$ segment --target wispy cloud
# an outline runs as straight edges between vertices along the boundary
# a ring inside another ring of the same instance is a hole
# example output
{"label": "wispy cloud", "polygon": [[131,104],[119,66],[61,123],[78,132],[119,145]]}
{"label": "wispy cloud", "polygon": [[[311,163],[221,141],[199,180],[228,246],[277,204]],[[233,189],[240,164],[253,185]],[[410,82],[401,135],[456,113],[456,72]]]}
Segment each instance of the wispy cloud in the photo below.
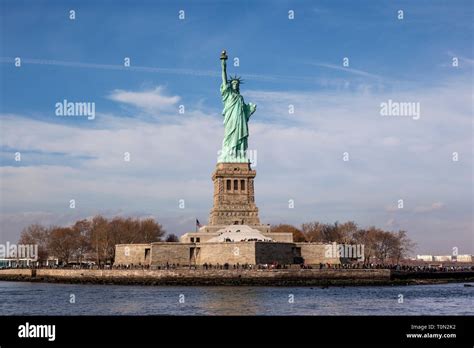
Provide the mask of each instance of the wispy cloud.
{"label": "wispy cloud", "polygon": [[142,91],[127,91],[118,89],[111,92],[108,97],[110,99],[120,103],[129,104],[149,112],[154,112],[166,110],[170,110],[172,107],[176,107],[176,104],[182,99],[178,96],[168,96],[165,94],[164,87],[159,86],[153,89]]}
{"label": "wispy cloud", "polygon": [[308,63],[315,66],[346,72],[348,73],[371,78],[381,80],[385,78],[382,76],[365,71],[357,69],[350,68],[327,63],[313,62]]}
{"label": "wispy cloud", "polygon": [[[215,71],[210,71],[194,69],[167,68],[157,67],[136,66],[132,65],[127,67],[123,65],[98,63],[91,63],[72,61],[67,61],[52,59],[39,59],[23,57],[21,59],[22,64],[45,65],[79,68],[93,69],[114,70],[132,71],[154,73],[162,73],[183,75],[204,76],[210,76],[212,77],[220,75]],[[0,57],[0,62],[14,64],[16,58],[10,57]]]}
{"label": "wispy cloud", "polygon": [[[72,61],[67,61],[52,59],[39,59],[23,57],[21,59],[22,64],[43,65],[47,65],[63,67],[92,69],[111,70],[154,73],[193,76],[220,77],[221,73],[217,70],[188,69],[184,68],[174,68],[154,67],[138,66],[132,65],[127,67],[123,65],[98,63],[91,63]],[[266,75],[251,73],[245,73],[241,75],[246,79],[265,82],[272,81],[289,81],[317,83],[323,83],[315,77],[271,74]],[[15,57],[0,57],[0,63],[9,64],[15,64]]]}
{"label": "wispy cloud", "polygon": [[[219,78],[221,75],[219,69],[212,70],[177,68],[138,66],[132,65],[128,67],[116,64],[92,63],[73,61],[67,61],[52,59],[41,59],[21,57],[22,65],[44,65],[68,68],[115,70],[125,72],[139,72],[188,76]],[[266,74],[259,74],[248,72],[240,74],[244,80],[250,80],[262,82],[288,82],[301,83],[320,86],[326,88],[347,89],[351,83],[347,79],[337,78],[322,78],[317,75],[306,75],[302,76],[294,75]],[[317,66],[344,71],[354,74],[377,79],[382,81],[382,77],[359,70],[340,67],[331,64],[309,63]],[[5,64],[15,64],[15,58],[11,57],[0,57],[0,63]]]}

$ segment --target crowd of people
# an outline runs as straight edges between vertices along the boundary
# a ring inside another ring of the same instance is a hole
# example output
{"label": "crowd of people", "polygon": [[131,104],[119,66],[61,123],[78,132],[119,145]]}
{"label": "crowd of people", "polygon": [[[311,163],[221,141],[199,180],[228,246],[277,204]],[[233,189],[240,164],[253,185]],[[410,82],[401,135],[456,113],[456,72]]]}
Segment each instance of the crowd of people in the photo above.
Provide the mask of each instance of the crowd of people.
{"label": "crowd of people", "polygon": [[195,265],[174,263],[158,264],[137,264],[117,265],[88,263],[61,265],[56,264],[44,265],[36,265],[16,264],[9,266],[0,266],[0,268],[33,268],[66,269],[138,269],[167,270],[184,269],[207,270],[265,270],[288,269],[327,269],[336,270],[359,269],[388,269],[396,271],[413,272],[442,272],[465,271],[474,271],[474,265],[470,264],[462,265],[417,265],[395,264],[373,263],[364,263],[360,262],[354,263],[343,263],[337,264],[321,263],[314,265],[303,264],[295,265],[275,263],[269,264],[259,264],[255,265],[246,263],[244,264],[231,264],[227,263],[221,264],[204,263],[203,265]]}
{"label": "crowd of people", "polygon": [[178,264],[172,263],[165,263],[167,264],[147,266],[139,264],[137,265],[114,265],[112,269],[142,269],[144,268],[158,270],[190,269],[209,270],[252,270],[257,269],[261,270],[266,269],[288,269],[292,265],[284,265],[276,263],[274,264],[259,264],[255,265],[246,263],[244,264],[232,264],[226,263],[222,264],[218,263],[214,264],[210,263],[205,263],[201,265],[185,265],[177,263]]}
{"label": "crowd of people", "polygon": [[474,271],[474,265],[470,264],[462,265],[451,265],[447,266],[437,265],[416,265],[396,264],[374,263],[365,263],[360,262],[356,263],[326,264],[319,263],[319,269],[388,269],[397,271],[416,272],[432,272],[465,271]]}

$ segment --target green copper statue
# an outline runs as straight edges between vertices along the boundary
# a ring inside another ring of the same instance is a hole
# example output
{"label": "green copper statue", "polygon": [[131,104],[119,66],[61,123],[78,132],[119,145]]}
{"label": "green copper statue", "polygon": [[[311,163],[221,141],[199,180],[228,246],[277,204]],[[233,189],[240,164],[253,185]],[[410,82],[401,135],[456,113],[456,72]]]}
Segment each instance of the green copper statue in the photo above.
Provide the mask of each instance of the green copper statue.
{"label": "green copper statue", "polygon": [[256,110],[256,105],[251,103],[245,104],[243,97],[240,94],[239,88],[242,81],[239,76],[231,77],[229,81],[227,77],[226,65],[227,55],[225,50],[221,53],[222,77],[222,84],[220,89],[224,106],[223,110],[225,133],[222,146],[222,150],[218,162],[224,163],[233,162],[249,162],[247,155],[248,141],[248,122],[250,117]]}

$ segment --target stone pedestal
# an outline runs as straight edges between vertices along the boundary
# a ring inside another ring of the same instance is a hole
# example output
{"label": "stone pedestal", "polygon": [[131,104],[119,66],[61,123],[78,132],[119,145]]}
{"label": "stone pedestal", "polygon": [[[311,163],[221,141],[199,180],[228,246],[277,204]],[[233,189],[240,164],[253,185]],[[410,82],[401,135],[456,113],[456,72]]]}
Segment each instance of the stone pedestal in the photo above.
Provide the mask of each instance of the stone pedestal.
{"label": "stone pedestal", "polygon": [[210,213],[209,225],[260,225],[258,213],[258,209],[255,204],[254,191],[254,179],[256,175],[256,171],[251,169],[250,163],[218,163],[212,177],[214,184],[214,198],[213,207]]}

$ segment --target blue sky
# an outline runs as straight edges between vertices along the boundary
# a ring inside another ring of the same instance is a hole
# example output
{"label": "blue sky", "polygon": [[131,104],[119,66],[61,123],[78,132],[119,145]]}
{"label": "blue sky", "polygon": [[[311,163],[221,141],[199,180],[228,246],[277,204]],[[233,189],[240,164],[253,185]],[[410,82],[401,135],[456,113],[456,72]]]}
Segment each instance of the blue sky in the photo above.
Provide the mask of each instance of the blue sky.
{"label": "blue sky", "polygon": [[[195,216],[205,223],[212,203],[211,175],[222,139],[219,54],[224,47],[229,52],[229,71],[242,76],[246,83],[240,88],[247,102],[255,102],[259,106],[250,123],[249,148],[258,151],[256,197],[263,223],[300,223],[315,220],[326,222],[354,220],[362,226],[375,225],[388,229],[406,229],[418,244],[417,252],[449,254],[454,246],[462,253],[473,253],[472,188],[472,149],[473,3],[468,1],[212,1],[2,1],[0,26],[1,216],[0,240],[15,240],[23,227],[31,223],[64,224],[96,214],[156,217],[170,233],[180,234],[193,230]],[[96,103],[96,119],[56,117],[54,104],[63,100]],[[380,103],[390,100],[421,103],[421,119],[381,117]],[[14,152],[22,152],[22,162],[14,162]],[[131,152],[131,162],[123,162],[123,152]],[[124,57],[131,58],[131,68],[123,68]],[[71,197],[78,202],[74,211],[68,208]],[[22,58],[22,67],[14,67],[14,57]],[[404,199],[405,208],[395,209],[398,199]],[[351,154],[348,163],[341,160],[343,151]],[[452,162],[452,152],[460,153],[460,161]],[[69,10],[76,10],[76,20],[69,20]],[[231,66],[234,57],[239,57],[240,67]],[[397,10],[404,10],[404,20],[397,19]],[[186,201],[184,210],[177,207],[180,198]],[[349,67],[342,67],[343,57],[349,57]],[[288,20],[288,10],[295,11],[295,19]],[[453,56],[459,59],[459,67],[452,67]],[[179,20],[178,11],[185,10],[185,20]],[[296,201],[293,209],[287,208],[289,199]],[[288,114],[289,105],[295,105],[295,114]],[[178,114],[179,105],[185,105],[185,114]]]}

